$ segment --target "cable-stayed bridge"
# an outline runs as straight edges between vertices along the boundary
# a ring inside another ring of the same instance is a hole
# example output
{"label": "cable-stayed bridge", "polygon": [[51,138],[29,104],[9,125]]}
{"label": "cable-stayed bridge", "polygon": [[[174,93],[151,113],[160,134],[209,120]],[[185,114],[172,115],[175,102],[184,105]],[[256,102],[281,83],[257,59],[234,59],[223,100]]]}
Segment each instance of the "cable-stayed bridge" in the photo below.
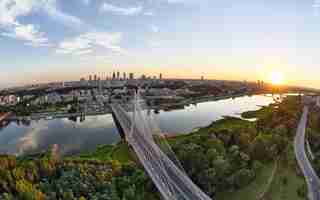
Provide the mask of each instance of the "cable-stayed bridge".
{"label": "cable-stayed bridge", "polygon": [[194,184],[184,171],[181,165],[168,144],[166,146],[165,152],[159,147],[159,143],[162,139],[157,140],[156,137],[161,135],[161,131],[157,127],[152,118],[148,116],[143,108],[144,101],[140,99],[139,94],[136,94],[133,103],[133,112],[127,112],[120,104],[111,104],[111,108],[115,119],[122,130],[128,143],[131,145],[137,156],[140,161],[165,200],[211,200],[211,198],[202,191],[199,187]]}

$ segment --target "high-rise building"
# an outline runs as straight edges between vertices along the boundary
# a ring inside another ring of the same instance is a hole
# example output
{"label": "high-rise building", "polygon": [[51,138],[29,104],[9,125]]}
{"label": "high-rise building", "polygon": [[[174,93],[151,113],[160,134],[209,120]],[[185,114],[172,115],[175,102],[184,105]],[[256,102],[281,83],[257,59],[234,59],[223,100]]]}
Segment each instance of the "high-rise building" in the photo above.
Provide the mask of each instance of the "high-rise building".
{"label": "high-rise building", "polygon": [[201,80],[203,81],[204,80],[204,76],[201,76]]}
{"label": "high-rise building", "polygon": [[162,73],[160,73],[159,78],[161,81],[162,79]]}
{"label": "high-rise building", "polygon": [[117,74],[117,78],[119,81],[120,77],[120,72],[118,70]]}
{"label": "high-rise building", "polygon": [[94,76],[94,81],[97,81],[97,77],[98,78],[96,74]]}
{"label": "high-rise building", "polygon": [[134,79],[134,73],[130,73],[129,76],[130,81],[131,80]]}
{"label": "high-rise building", "polygon": [[147,78],[146,75],[143,74],[141,77],[142,80],[145,80]]}
{"label": "high-rise building", "polygon": [[113,80],[116,79],[116,75],[114,71],[112,77]]}
{"label": "high-rise building", "polygon": [[123,75],[123,79],[126,80],[126,72],[124,72]]}
{"label": "high-rise building", "polygon": [[91,83],[92,79],[92,75],[89,75],[89,80]]}

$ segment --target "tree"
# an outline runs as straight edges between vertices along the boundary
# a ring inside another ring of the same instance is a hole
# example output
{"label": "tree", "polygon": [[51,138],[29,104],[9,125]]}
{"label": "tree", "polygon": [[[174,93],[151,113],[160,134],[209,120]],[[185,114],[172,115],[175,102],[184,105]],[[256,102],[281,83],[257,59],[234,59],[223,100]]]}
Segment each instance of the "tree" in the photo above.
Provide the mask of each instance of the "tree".
{"label": "tree", "polygon": [[69,191],[63,193],[63,199],[66,200],[74,200],[74,195],[72,191],[71,190],[67,190]]}
{"label": "tree", "polygon": [[254,174],[253,171],[252,171],[248,169],[242,169],[240,170],[239,170],[232,175],[234,179],[233,178],[234,182],[233,183],[236,188],[239,188],[244,186],[250,183],[250,181],[254,178]]}

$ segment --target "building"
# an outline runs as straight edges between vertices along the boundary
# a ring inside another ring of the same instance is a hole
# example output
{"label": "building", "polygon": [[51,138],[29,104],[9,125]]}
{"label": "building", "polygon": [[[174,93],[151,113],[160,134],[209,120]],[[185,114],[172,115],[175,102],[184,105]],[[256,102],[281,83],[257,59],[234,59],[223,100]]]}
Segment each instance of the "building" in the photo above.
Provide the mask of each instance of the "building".
{"label": "building", "polygon": [[81,86],[86,85],[86,81],[85,78],[81,78],[80,81],[80,85],[83,85]]}
{"label": "building", "polygon": [[123,76],[123,80],[126,80],[126,73],[124,71]]}
{"label": "building", "polygon": [[115,72],[113,72],[112,79],[115,80],[116,78],[116,76]]}
{"label": "building", "polygon": [[162,79],[162,73],[160,73],[159,78],[161,81]]}
{"label": "building", "polygon": [[120,72],[118,70],[117,74],[117,78],[119,81],[120,77]]}
{"label": "building", "polygon": [[130,73],[129,75],[129,79],[132,80],[134,79],[134,73]]}
{"label": "building", "polygon": [[98,78],[98,83],[99,91],[101,94],[102,90],[102,82],[100,78]]}

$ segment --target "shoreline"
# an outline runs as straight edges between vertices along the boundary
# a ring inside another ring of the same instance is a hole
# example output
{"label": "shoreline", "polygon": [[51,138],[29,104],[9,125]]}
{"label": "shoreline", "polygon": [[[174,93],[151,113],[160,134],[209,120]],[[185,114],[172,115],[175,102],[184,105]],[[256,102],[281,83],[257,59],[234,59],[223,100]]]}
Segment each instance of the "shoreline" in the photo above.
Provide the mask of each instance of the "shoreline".
{"label": "shoreline", "polygon": [[[162,104],[155,106],[150,106],[150,109],[156,111],[161,111],[168,112],[181,109],[184,109],[184,107],[189,105],[192,104],[204,103],[207,102],[223,100],[231,98],[235,98],[244,96],[255,95],[262,95],[260,94],[244,93],[242,94],[225,95],[219,96],[208,96],[202,97],[195,99],[194,98],[182,100],[181,102],[176,103]],[[55,119],[72,117],[91,116],[103,115],[107,114],[111,114],[110,109],[106,109],[103,111],[91,112],[85,113],[81,112],[73,113],[62,112],[42,113],[33,113],[29,116],[19,116],[13,115],[7,118],[7,120],[11,121],[20,120],[20,121],[25,120],[29,121],[34,120],[38,120],[43,119],[48,120]]]}

